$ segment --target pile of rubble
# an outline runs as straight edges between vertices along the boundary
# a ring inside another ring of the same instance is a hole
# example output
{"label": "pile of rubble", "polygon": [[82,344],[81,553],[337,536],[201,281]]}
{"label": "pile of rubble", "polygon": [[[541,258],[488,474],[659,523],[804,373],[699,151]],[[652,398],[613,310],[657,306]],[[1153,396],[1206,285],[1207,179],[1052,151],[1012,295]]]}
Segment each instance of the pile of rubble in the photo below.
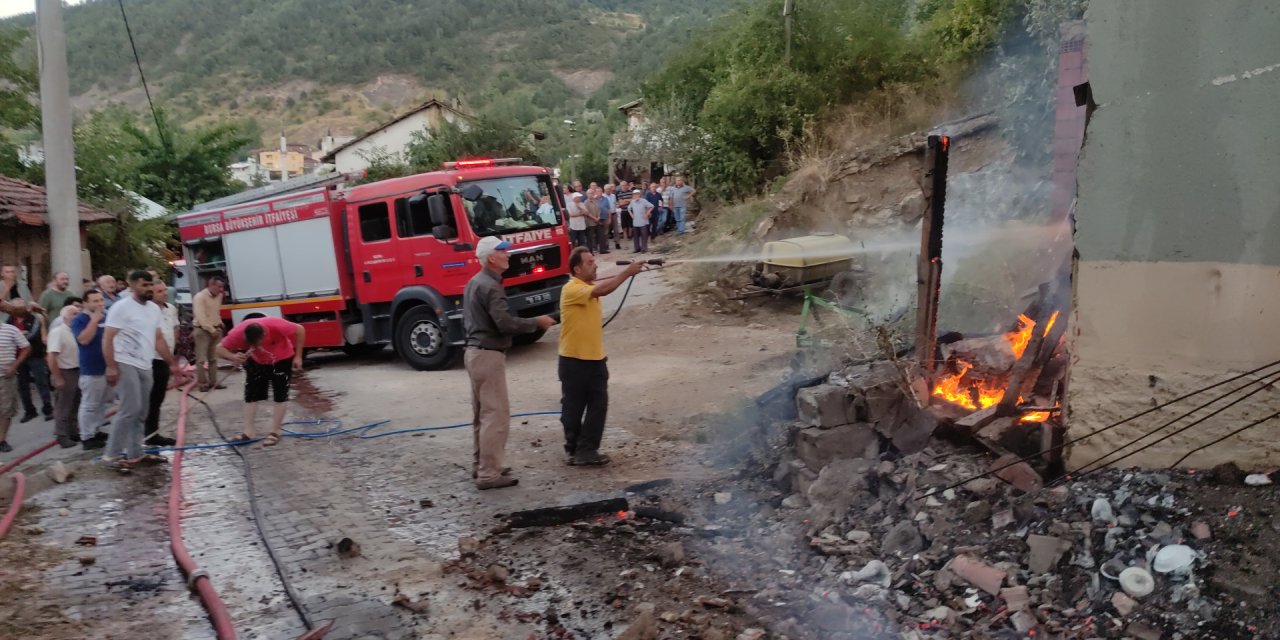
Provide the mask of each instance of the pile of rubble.
{"label": "pile of rubble", "polygon": [[[745,541],[774,572],[756,597],[776,605],[788,603],[777,630],[791,638],[985,638],[1008,637],[1067,638],[1128,637],[1143,639],[1269,637],[1257,627],[1273,624],[1265,614],[1238,615],[1252,605],[1237,603],[1219,580],[1211,580],[1218,551],[1213,530],[1239,523],[1239,514],[1227,506],[1207,512],[1195,499],[1207,481],[1203,474],[1109,470],[1048,488],[1027,463],[1011,464],[975,447],[955,446],[930,437],[940,422],[930,411],[918,409],[894,364],[886,362],[852,368],[796,393],[796,417],[771,480],[779,511],[737,514],[757,539]],[[814,560],[788,547],[786,529],[796,529]],[[1269,526],[1280,532],[1280,519],[1272,519]]]}

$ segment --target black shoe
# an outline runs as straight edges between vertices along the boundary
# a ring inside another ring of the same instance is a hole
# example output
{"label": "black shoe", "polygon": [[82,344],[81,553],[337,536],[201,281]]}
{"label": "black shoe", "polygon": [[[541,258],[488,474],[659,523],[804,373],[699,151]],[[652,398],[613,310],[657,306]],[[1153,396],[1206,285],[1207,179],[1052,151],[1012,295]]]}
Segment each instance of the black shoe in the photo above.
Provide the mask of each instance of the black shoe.
{"label": "black shoe", "polygon": [[591,453],[587,454],[579,454],[574,456],[572,464],[575,466],[603,466],[608,464],[612,461],[607,455],[596,453]]}
{"label": "black shoe", "polygon": [[95,450],[104,448],[108,439],[106,434],[98,433],[95,436],[87,440],[82,440],[81,445],[84,450]]}
{"label": "black shoe", "polygon": [[58,437],[57,440],[60,447],[64,449],[69,448],[76,446],[79,442],[79,440],[65,437]]}
{"label": "black shoe", "polygon": [[42,413],[46,421],[53,419],[53,413],[54,415],[53,408],[50,406],[42,408]]}
{"label": "black shoe", "polygon": [[167,437],[157,434],[147,438],[144,442],[145,444],[152,447],[170,447],[176,444],[176,440],[172,438]]}
{"label": "black shoe", "polygon": [[26,423],[36,418],[38,414],[34,412],[24,413],[24,414],[19,421],[21,423]]}
{"label": "black shoe", "polygon": [[14,449],[5,441],[0,441],[0,453],[5,453],[10,452]]}

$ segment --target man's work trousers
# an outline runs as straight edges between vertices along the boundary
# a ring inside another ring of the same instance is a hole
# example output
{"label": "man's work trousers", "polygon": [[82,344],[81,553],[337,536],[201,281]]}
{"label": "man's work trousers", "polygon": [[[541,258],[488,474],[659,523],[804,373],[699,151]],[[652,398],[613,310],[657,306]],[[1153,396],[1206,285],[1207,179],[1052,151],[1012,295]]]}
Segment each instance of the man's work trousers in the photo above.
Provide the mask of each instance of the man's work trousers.
{"label": "man's work trousers", "polygon": [[117,387],[119,399],[118,409],[111,428],[105,452],[106,456],[122,456],[126,459],[132,460],[142,456],[144,435],[143,429],[152,385],[152,371],[120,363]]}
{"label": "man's work trousers", "polygon": [[152,385],[149,397],[149,404],[144,433],[149,437],[158,433],[161,407],[166,396],[171,372],[167,362],[163,360],[152,360]]}
{"label": "man's work trousers", "polygon": [[43,357],[29,358],[20,364],[18,370],[18,380],[19,394],[26,415],[37,415],[37,409],[31,396],[31,386],[35,387],[40,398],[44,412],[49,415],[52,411],[52,406],[49,371],[47,364]]}
{"label": "man's work trousers", "polygon": [[603,222],[595,227],[587,231],[597,233],[593,253],[609,252],[609,239],[610,223]]}
{"label": "man's work trousers", "polygon": [[202,387],[213,386],[217,381],[217,355],[216,350],[219,340],[218,335],[201,328],[194,328],[195,356],[198,384]]}
{"label": "man's work trousers", "polygon": [[88,440],[94,437],[103,424],[108,405],[114,396],[114,389],[108,384],[104,375],[80,375],[78,383],[81,394],[78,412],[78,422],[81,440]]}
{"label": "man's work trousers", "polygon": [[571,456],[587,456],[597,453],[601,443],[607,415],[608,395],[608,374],[607,360],[584,360],[560,356],[558,370],[562,391],[562,409],[561,420],[565,435],[565,452]]}
{"label": "man's work trousers", "polygon": [[79,367],[69,369],[60,369],[60,374],[63,381],[63,387],[54,391],[54,424],[55,437],[60,440],[71,440],[79,437],[76,427],[76,416],[80,398],[79,379]]}
{"label": "man's work trousers", "polygon": [[509,435],[510,413],[507,383],[505,375],[505,352],[468,347],[464,360],[471,384],[473,413],[473,465],[478,483],[499,480],[504,468],[505,446]]}

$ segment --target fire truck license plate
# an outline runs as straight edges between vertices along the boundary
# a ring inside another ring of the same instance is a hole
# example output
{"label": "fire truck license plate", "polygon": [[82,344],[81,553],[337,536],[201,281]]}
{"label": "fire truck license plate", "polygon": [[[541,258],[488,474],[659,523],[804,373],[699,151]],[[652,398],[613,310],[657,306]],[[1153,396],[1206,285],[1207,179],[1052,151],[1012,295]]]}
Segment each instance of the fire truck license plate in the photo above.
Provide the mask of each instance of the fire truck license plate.
{"label": "fire truck license plate", "polygon": [[530,306],[531,306],[551,301],[551,292],[543,292],[536,294],[525,296],[525,303]]}

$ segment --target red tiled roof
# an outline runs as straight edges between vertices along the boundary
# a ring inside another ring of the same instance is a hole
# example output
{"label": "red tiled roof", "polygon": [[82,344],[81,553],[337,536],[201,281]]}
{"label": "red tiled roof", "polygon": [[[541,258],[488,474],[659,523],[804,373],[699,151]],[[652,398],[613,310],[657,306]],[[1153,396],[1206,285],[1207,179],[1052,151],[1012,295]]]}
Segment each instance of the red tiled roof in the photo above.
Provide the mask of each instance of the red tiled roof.
{"label": "red tiled roof", "polygon": [[[8,222],[15,219],[19,223],[34,226],[46,226],[47,199],[45,189],[24,181],[0,175],[0,222]],[[81,225],[113,220],[115,216],[107,211],[79,202],[79,216]]]}

